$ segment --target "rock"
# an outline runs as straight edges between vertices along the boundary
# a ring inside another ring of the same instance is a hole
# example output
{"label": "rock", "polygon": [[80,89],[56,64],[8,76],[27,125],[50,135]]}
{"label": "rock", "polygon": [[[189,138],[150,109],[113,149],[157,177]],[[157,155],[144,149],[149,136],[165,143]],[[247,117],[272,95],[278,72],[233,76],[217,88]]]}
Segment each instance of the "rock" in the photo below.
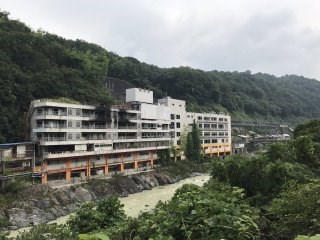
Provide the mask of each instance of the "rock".
{"label": "rock", "polygon": [[8,230],[17,230],[19,228],[16,226],[8,226]]}
{"label": "rock", "polygon": [[93,198],[89,191],[86,189],[80,186],[81,187],[77,187],[74,192],[75,197],[81,202],[92,201],[93,199]]}
{"label": "rock", "polygon": [[[22,227],[26,227],[50,221],[73,212],[82,205],[85,201],[91,201],[95,202],[104,198],[110,195],[117,195],[123,197],[145,190],[150,190],[157,186],[171,184],[179,181],[183,178],[179,176],[171,177],[167,173],[157,172],[147,172],[125,177],[117,177],[109,179],[97,179],[81,185],[75,186],[67,186],[57,189],[53,189],[47,186],[39,185],[34,185],[30,186],[30,189],[25,189],[19,196],[18,200],[11,204],[11,208],[4,208],[0,209],[0,216],[8,216],[10,224],[8,228],[10,230],[15,230]],[[194,173],[193,176],[197,176],[202,174]],[[145,207],[149,207],[147,204]]]}

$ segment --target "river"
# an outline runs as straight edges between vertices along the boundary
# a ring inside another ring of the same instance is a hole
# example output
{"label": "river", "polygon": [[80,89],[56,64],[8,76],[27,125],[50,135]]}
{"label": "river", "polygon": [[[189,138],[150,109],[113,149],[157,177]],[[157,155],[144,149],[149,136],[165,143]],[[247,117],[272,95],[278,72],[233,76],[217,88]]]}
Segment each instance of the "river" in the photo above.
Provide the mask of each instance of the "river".
{"label": "river", "polygon": [[[147,190],[139,193],[132,194],[124,198],[120,198],[120,202],[124,205],[124,209],[126,214],[131,217],[137,217],[141,211],[148,211],[154,208],[156,204],[157,204],[159,200],[164,201],[170,200],[175,192],[178,188],[185,184],[192,183],[201,186],[207,181],[209,180],[210,176],[208,175],[201,175],[199,176],[193,177],[185,179],[173,184],[161,186],[156,187],[151,190]],[[47,223],[55,223],[62,224],[66,223],[70,215],[71,214],[61,217]],[[14,231],[11,231],[9,237],[14,237],[18,235],[22,231],[31,229],[31,227],[22,228]]]}

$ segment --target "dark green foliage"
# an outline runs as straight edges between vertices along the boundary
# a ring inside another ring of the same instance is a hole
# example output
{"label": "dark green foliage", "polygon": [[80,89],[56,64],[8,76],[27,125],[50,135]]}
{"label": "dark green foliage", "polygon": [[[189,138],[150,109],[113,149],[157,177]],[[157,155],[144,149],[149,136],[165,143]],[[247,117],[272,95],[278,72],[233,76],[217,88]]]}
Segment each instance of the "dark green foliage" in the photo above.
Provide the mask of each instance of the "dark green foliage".
{"label": "dark green foliage", "polygon": [[170,153],[169,149],[166,149],[162,150],[158,150],[159,160],[160,164],[163,165],[167,165],[169,163],[170,159]]}
{"label": "dark green foliage", "polygon": [[99,202],[96,208],[96,211],[101,215],[99,220],[103,223],[102,227],[106,227],[114,225],[117,222],[124,220],[126,216],[123,209],[123,204],[120,203],[119,199],[115,196],[111,196],[106,198]]}
{"label": "dark green foliage", "polygon": [[263,156],[250,157],[234,156],[225,160],[217,160],[213,162],[212,170],[211,174],[213,178],[219,181],[228,183],[232,186],[237,186],[243,188],[251,203],[258,206],[265,204],[277,195],[280,191],[282,187],[287,181],[304,182],[308,181],[308,179],[314,176],[313,172],[311,171],[303,165],[296,163],[284,162],[280,160],[271,161]]}
{"label": "dark green foliage", "polygon": [[312,120],[307,123],[298,125],[295,129],[294,132],[294,138],[297,138],[303,136],[311,136],[313,141],[318,142],[320,143],[320,120]]}
{"label": "dark green foliage", "polygon": [[42,31],[34,32],[22,23],[18,21],[8,19],[8,14],[0,11],[0,143],[5,142],[20,141],[26,138],[26,121],[30,100],[41,98],[54,98],[65,97],[88,103],[110,103],[110,97],[105,88],[106,75],[126,80],[138,87],[153,89],[155,98],[167,96],[187,100],[187,108],[191,111],[206,111],[227,112],[231,113],[234,119],[250,119],[254,118],[266,120],[283,119],[289,121],[296,121],[320,117],[320,85],[318,81],[297,76],[291,75],[278,78],[274,76],[265,74],[252,74],[248,72],[225,72],[213,71],[207,72],[189,67],[169,68],[161,68],[141,62],[131,57],[121,57],[98,46],[80,40],[72,41]]}
{"label": "dark green foliage", "polygon": [[192,144],[193,147],[192,148],[193,153],[192,156],[192,160],[199,162],[200,160],[200,153],[201,149],[200,138],[200,134],[197,123],[196,124],[195,119],[192,125],[192,130],[191,134]]}
{"label": "dark green foliage", "polygon": [[89,103],[107,103],[110,99],[105,89],[104,84],[108,66],[108,59],[105,50],[93,44],[86,43],[80,40],[74,41],[66,40],[60,37],[43,32],[33,32],[23,24],[18,21],[13,20],[9,20],[6,13],[0,12],[0,121],[0,143],[5,142],[20,141],[26,138],[27,129],[26,126],[27,114],[31,100],[41,98],[51,98],[66,97]]}
{"label": "dark green foliage", "polygon": [[192,159],[193,153],[193,146],[192,137],[191,133],[188,133],[187,136],[186,144],[185,149],[185,155],[187,159]]}
{"label": "dark green foliage", "polygon": [[201,153],[200,155],[201,150],[200,137],[200,133],[196,122],[194,121],[192,125],[192,130],[187,136],[185,151],[187,159],[196,162],[200,162],[201,158]]}
{"label": "dark green foliage", "polygon": [[168,239],[220,239],[245,239],[259,237],[259,231],[257,223],[258,219],[258,212],[243,200],[244,196],[241,189],[227,186],[215,183],[211,183],[203,188],[191,184],[185,185],[181,188],[177,190],[173,198],[167,203],[158,203],[153,212],[147,213],[143,213],[135,220],[129,219],[129,221],[113,227],[107,230],[107,232],[111,239]]}
{"label": "dark green foliage", "polygon": [[96,208],[94,210],[94,204],[90,202],[85,203],[78,209],[74,215],[69,218],[68,224],[72,230],[72,231],[80,233],[87,233],[108,227],[113,225],[119,221],[125,220],[126,216],[123,209],[122,210],[123,206],[120,202],[116,196],[111,196],[104,199],[98,203]]}
{"label": "dark green foliage", "polygon": [[319,198],[320,194],[320,181],[315,181],[310,183],[289,186],[287,189],[281,192],[279,197],[274,199],[271,204],[267,209],[267,215],[270,221],[271,231],[276,239],[292,239],[299,234],[313,235],[320,232],[320,202]]}
{"label": "dark green foliage", "polygon": [[100,229],[101,221],[100,222],[101,219],[99,213],[95,210],[93,209],[94,205],[93,203],[89,202],[87,202],[80,207],[73,216],[72,215],[68,221],[69,228],[73,230],[72,231],[80,233],[85,233],[92,232],[92,231]]}
{"label": "dark green foliage", "polygon": [[75,240],[79,239],[77,234],[70,231],[65,225],[49,224],[41,224],[34,227],[29,231],[25,231],[18,235],[15,239],[18,240],[50,240],[48,239],[55,240]]}

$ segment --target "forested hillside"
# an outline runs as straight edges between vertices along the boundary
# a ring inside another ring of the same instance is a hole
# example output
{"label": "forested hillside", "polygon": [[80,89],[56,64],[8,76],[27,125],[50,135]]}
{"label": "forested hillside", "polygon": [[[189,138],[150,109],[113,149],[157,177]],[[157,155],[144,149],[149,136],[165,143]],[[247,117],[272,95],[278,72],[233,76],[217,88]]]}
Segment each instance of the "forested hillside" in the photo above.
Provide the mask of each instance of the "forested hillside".
{"label": "forested hillside", "polygon": [[219,111],[228,112],[236,119],[258,119],[294,121],[320,117],[320,82],[302,77],[296,76],[286,76],[278,78],[267,74],[252,74],[248,72],[225,72],[213,71],[207,72],[187,67],[171,68],[162,68],[144,63],[130,57],[121,57],[104,49],[99,46],[79,40],[74,41],[41,31],[34,32],[24,24],[16,20],[9,20],[7,12],[0,12],[0,142],[24,141],[26,128],[26,116],[31,100],[39,98],[54,98],[65,97],[87,103],[109,103],[113,100],[105,87],[106,76],[127,80],[138,87],[148,88],[154,91],[156,97],[170,96],[187,100],[187,106],[189,110]]}

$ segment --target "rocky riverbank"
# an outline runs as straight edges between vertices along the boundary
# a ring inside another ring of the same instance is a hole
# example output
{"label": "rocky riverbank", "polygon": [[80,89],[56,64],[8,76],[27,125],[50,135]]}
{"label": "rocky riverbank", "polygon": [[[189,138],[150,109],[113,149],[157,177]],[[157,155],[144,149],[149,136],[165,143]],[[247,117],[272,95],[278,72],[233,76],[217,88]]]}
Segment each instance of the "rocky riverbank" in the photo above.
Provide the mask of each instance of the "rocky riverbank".
{"label": "rocky riverbank", "polygon": [[17,198],[18,200],[12,203],[5,208],[0,209],[0,218],[5,218],[9,219],[9,230],[14,230],[19,228],[31,226],[50,221],[73,212],[86,201],[91,201],[96,202],[109,195],[117,195],[122,197],[145,190],[150,190],[154,187],[174,183],[179,181],[183,178],[179,176],[173,177],[166,173],[156,172],[150,172],[127,176],[117,176],[111,179],[96,179],[80,185],[74,186],[68,186],[55,189],[48,186],[38,185],[31,186],[20,194]]}

